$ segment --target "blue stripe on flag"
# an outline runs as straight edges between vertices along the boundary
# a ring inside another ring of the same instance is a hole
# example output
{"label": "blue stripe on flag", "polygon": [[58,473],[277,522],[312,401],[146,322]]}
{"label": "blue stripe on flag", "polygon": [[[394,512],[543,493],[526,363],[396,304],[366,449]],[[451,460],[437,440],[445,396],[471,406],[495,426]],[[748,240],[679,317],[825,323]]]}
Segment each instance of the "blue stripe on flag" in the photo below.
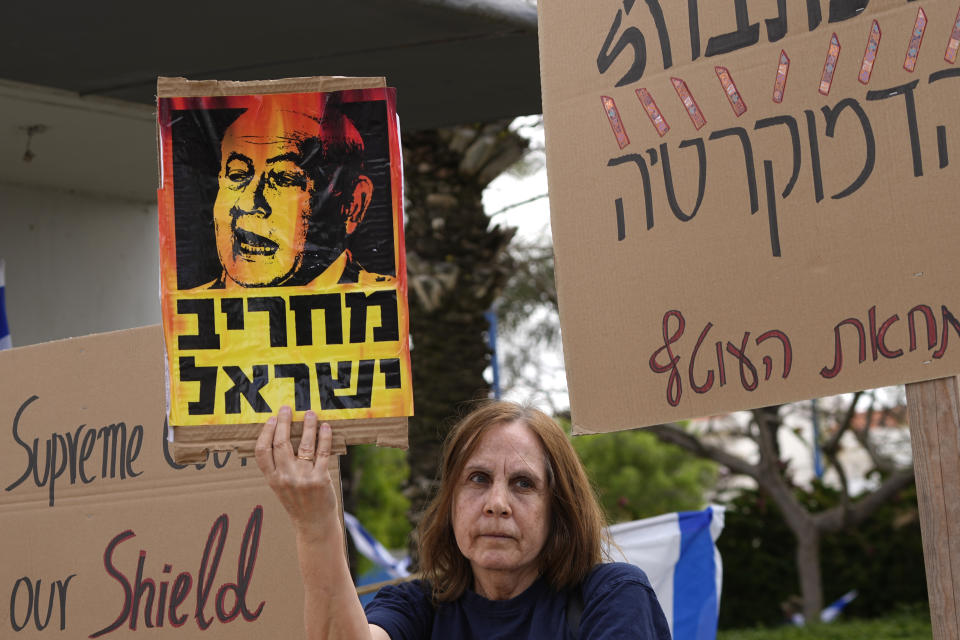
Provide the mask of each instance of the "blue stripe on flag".
{"label": "blue stripe on flag", "polygon": [[0,350],[12,347],[9,327],[7,320],[5,306],[5,294],[4,261],[0,260]]}
{"label": "blue stripe on flag", "polygon": [[398,560],[393,557],[388,550],[365,529],[356,517],[349,513],[343,512],[344,522],[358,552],[375,563],[385,568],[395,577],[404,577],[410,574],[407,569],[409,563],[409,558]]}
{"label": "blue stripe on flag", "polygon": [[702,511],[678,513],[678,522],[681,533],[681,548],[680,557],[674,569],[674,594],[673,637],[693,640],[714,640],[717,626],[718,600],[716,589],[716,570],[713,541],[710,530],[713,513],[712,508]]}

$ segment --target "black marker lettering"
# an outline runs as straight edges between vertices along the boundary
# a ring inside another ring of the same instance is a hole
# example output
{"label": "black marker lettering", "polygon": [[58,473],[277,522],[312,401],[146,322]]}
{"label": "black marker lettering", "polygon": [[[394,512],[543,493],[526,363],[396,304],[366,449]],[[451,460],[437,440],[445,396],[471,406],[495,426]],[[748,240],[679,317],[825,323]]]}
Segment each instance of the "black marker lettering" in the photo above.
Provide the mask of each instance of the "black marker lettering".
{"label": "black marker lettering", "polygon": [[668,150],[665,142],[660,145],[660,153],[662,161],[665,189],[671,210],[678,219],[685,222],[694,219],[702,203],[705,191],[707,169],[706,164],[705,146],[702,138],[683,140],[678,147],[682,149],[691,146],[696,146],[698,154],[698,192],[696,202],[691,213],[687,214],[681,209],[677,201]]}
{"label": "black marker lettering", "polygon": [[790,134],[792,154],[793,166],[791,177],[782,193],[782,197],[786,199],[792,191],[799,176],[801,165],[801,150],[798,125],[795,118],[791,116],[775,116],[756,121],[754,129],[761,129],[781,125],[786,126]]}
{"label": "black marker lettering", "polygon": [[750,23],[746,0],[734,0],[737,27],[735,31],[711,37],[708,41],[705,55],[709,57],[731,52],[755,44],[759,41],[759,23]]}
{"label": "black marker lettering", "polygon": [[787,33],[787,15],[786,0],[777,0],[778,15],[777,18],[768,19],[764,20],[767,28],[767,34],[769,42],[775,42],[783,38]]}
{"label": "black marker lettering", "polygon": [[868,117],[858,102],[851,98],[846,98],[837,103],[834,108],[826,107],[821,108],[826,121],[825,134],[829,137],[833,137],[838,118],[844,109],[849,108],[856,114],[860,122],[864,136],[866,149],[864,166],[857,178],[845,189],[831,197],[835,199],[840,199],[848,196],[857,191],[866,181],[872,173],[875,163],[876,152],[874,135]]}
{"label": "black marker lettering", "polygon": [[[653,228],[654,222],[651,182],[648,168],[645,160],[641,154],[627,154],[609,160],[607,166],[611,167],[626,163],[633,162],[637,167],[640,172],[642,186],[643,186],[645,210],[646,227],[648,230]],[[618,197],[619,204],[615,205],[618,207],[618,216],[622,216],[622,199]],[[625,227],[624,227],[623,235],[625,239]]]}
{"label": "black marker lettering", "polygon": [[[921,148],[920,144],[915,101],[914,96],[914,90],[918,84],[918,79],[906,84],[881,90],[869,91],[866,96],[867,100],[881,100],[900,95],[904,95],[909,137],[915,178],[923,175]],[[861,119],[866,118],[865,114]]]}
{"label": "black marker lettering", "polygon": [[729,136],[736,136],[740,140],[744,156],[747,184],[749,193],[751,214],[756,212],[759,209],[757,185],[755,171],[753,149],[746,129],[739,127],[734,127],[726,129],[715,131],[709,136],[709,140],[720,139]]}
{"label": "black marker lettering", "polygon": [[633,59],[628,70],[618,81],[614,86],[619,87],[638,81],[643,75],[646,63],[646,56],[645,39],[642,32],[636,27],[627,27],[617,40],[616,45],[613,45],[614,39],[621,26],[624,11],[618,10],[607,36],[597,57],[596,64],[600,74],[606,73],[620,55],[627,47],[631,47],[633,51]]}

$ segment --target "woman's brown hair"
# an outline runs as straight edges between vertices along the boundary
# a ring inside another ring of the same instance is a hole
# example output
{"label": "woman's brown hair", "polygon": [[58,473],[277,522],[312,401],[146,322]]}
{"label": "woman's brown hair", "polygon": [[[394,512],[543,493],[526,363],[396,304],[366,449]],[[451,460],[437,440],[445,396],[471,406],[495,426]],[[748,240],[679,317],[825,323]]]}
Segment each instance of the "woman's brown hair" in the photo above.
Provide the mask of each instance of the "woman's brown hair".
{"label": "woman's brown hair", "polygon": [[452,429],[445,442],[441,467],[440,489],[427,508],[419,526],[420,567],[423,577],[430,581],[436,601],[451,601],[460,597],[466,589],[472,586],[473,576],[469,562],[461,553],[455,539],[452,522],[454,491],[459,477],[467,461],[476,449],[483,434],[489,428],[518,421],[524,424],[539,438],[545,453],[550,499],[550,529],[539,559],[539,570],[554,590],[561,591],[579,584],[594,565],[602,561],[605,519],[585,471],[565,432],[554,420],[539,410],[509,402],[496,401],[483,404],[465,417]]}

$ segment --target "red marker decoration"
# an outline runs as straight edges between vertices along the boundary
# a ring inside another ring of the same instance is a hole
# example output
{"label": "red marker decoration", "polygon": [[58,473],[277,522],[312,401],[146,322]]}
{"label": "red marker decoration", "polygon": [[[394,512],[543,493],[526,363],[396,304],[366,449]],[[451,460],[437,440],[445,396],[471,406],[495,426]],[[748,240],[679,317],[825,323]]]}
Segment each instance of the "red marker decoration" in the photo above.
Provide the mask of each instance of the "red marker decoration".
{"label": "red marker decoration", "polygon": [[774,87],[772,101],[779,104],[783,101],[789,68],[790,64],[790,60],[784,50],[781,50],[775,83]]}
{"label": "red marker decoration", "polygon": [[644,108],[651,122],[657,131],[661,138],[668,132],[670,128],[649,91],[644,88],[636,89],[636,94]]}
{"label": "red marker decoration", "polygon": [[948,63],[953,64],[955,63],[960,45],[960,10],[958,10],[951,36],[945,53],[944,58]]}
{"label": "red marker decoration", "polygon": [[862,61],[860,71],[858,78],[861,83],[865,85],[868,84],[873,70],[881,37],[881,31],[877,20],[873,20],[872,26]]}
{"label": "red marker decoration", "polygon": [[706,124],[706,120],[686,84],[682,79],[671,77],[671,81],[683,105],[695,127],[698,130]]}
{"label": "red marker decoration", "polygon": [[744,102],[729,72],[725,67],[717,66],[715,70],[724,91],[736,116],[739,117],[748,110]]}
{"label": "red marker decoration", "polygon": [[625,148],[630,142],[622,122],[620,115],[613,98],[606,96],[601,96],[602,105],[617,141],[620,149]]}
{"label": "red marker decoration", "polygon": [[927,23],[927,17],[921,6],[918,12],[903,66],[905,70],[912,72],[915,70],[919,53]]}
{"label": "red marker decoration", "polygon": [[833,33],[831,38],[825,63],[822,72],[819,88],[819,93],[825,96],[829,94],[837,64],[841,48],[837,35]]}

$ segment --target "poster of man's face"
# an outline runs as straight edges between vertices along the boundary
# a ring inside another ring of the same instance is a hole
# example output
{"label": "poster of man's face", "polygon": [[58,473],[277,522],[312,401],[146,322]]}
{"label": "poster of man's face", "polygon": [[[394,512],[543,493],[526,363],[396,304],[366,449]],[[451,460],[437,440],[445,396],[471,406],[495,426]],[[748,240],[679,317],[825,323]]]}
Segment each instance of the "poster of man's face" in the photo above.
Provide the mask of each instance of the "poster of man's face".
{"label": "poster of man's face", "polygon": [[182,100],[169,110],[173,168],[176,245],[176,285],[177,289],[326,285],[395,276],[394,223],[387,101],[371,99],[372,90],[348,92]]}
{"label": "poster of man's face", "polygon": [[412,414],[402,215],[402,166],[393,89],[360,88],[340,91],[204,97],[161,97],[158,101],[161,185],[159,192],[161,297],[168,376],[170,425],[257,424],[282,405],[293,406],[296,420],[312,409],[324,419],[385,418]]}

